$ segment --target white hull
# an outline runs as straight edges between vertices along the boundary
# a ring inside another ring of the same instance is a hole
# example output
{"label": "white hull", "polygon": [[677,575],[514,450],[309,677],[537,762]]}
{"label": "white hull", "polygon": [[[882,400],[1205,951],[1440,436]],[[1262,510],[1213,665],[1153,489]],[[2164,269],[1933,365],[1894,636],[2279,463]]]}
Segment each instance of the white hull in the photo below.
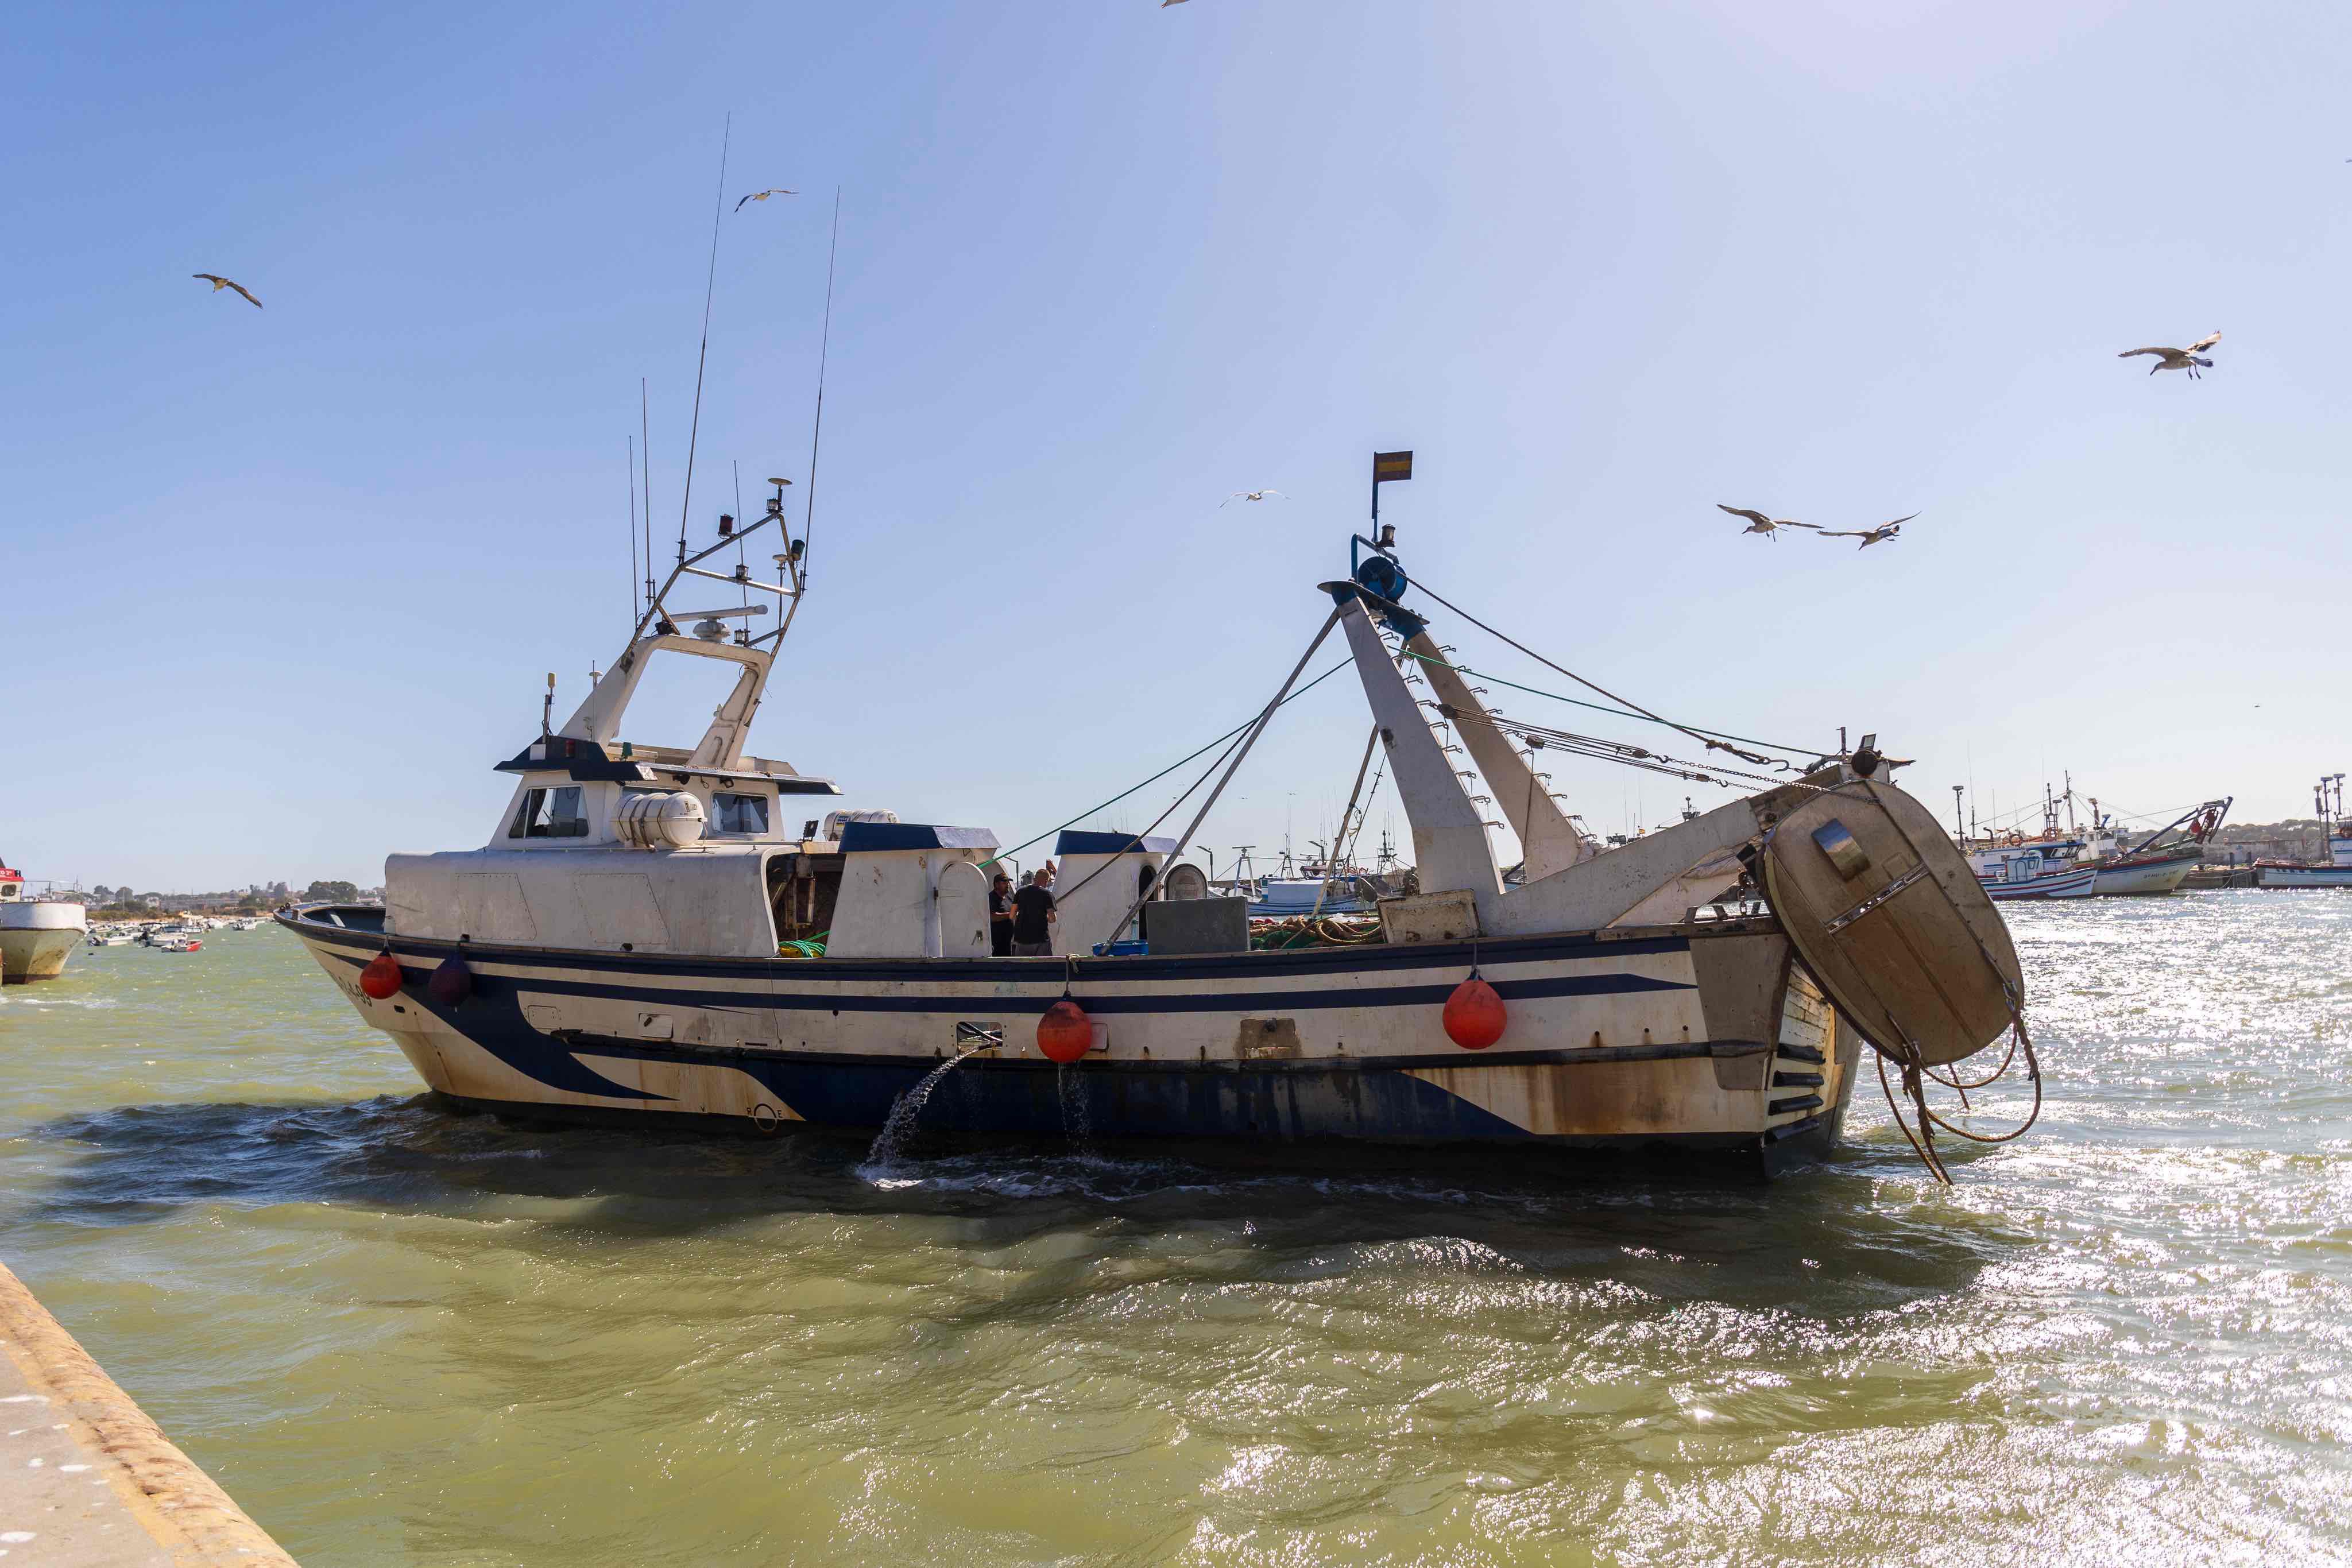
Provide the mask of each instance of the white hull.
{"label": "white hull", "polygon": [[54,978],[62,973],[68,958],[86,936],[87,915],[81,904],[63,903],[12,902],[0,904],[0,981],[16,983]]}
{"label": "white hull", "polygon": [[2254,886],[2268,889],[2352,888],[2352,866],[2303,867],[2256,866]]}
{"label": "white hull", "polygon": [[2043,873],[2029,881],[2009,882],[1983,882],[1984,892],[1996,902],[2068,898],[2089,896],[2095,891],[2098,873],[2092,868],[2084,867],[2062,871]]}
{"label": "white hull", "polygon": [[2144,864],[2097,868],[2095,891],[2099,895],[2129,895],[2168,894],[2178,890],[2189,874],[2199,867],[2200,860],[2194,856]]}

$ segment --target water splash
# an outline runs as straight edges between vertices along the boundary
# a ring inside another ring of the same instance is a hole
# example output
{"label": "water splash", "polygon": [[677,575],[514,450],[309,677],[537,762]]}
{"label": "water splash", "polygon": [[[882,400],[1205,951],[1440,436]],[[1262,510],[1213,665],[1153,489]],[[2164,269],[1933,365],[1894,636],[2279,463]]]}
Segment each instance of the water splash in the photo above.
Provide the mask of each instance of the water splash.
{"label": "water splash", "polygon": [[1092,1159],[1095,1155],[1088,1099],[1078,1074],[1067,1064],[1056,1064],[1057,1092],[1065,1130],[1074,1153],[1082,1159]]}
{"label": "water splash", "polygon": [[896,1100],[864,1163],[856,1168],[859,1176],[878,1186],[896,1186],[909,1185],[908,1180],[894,1174],[905,1145],[911,1136],[924,1104],[948,1072],[975,1052],[968,1051],[947,1059]]}

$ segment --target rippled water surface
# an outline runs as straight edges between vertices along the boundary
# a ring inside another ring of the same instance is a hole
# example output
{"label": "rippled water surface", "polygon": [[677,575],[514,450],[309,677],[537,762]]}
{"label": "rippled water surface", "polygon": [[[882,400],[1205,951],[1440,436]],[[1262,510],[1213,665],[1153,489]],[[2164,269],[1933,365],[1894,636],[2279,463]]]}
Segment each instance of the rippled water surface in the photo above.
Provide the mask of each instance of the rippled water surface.
{"label": "rippled water surface", "polygon": [[2291,1563],[2352,1557],[2352,894],[2230,893],[2012,908],[2051,1092],[2042,1124],[2019,1145],[1951,1155],[1956,1189],[1926,1181],[1865,1076],[1842,1158],[1764,1188],[1719,1174],[1609,1183],[1515,1160],[1244,1170],[1060,1149],[868,1159],[866,1137],[730,1142],[527,1128],[441,1113],[283,934],[218,932],[199,955],[84,949],[60,982],[0,992],[0,1253],[150,1411],[306,1564],[1098,1563]]}

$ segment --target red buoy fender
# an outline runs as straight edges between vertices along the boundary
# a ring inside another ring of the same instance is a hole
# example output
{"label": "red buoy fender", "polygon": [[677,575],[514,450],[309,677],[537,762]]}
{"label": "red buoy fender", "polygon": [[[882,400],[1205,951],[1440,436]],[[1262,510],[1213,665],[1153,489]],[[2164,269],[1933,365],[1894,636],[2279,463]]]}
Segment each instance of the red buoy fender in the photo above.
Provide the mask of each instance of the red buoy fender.
{"label": "red buoy fender", "polygon": [[1041,1018],[1036,1032],[1038,1048],[1046,1058],[1057,1063],[1066,1064],[1081,1061],[1092,1048],[1092,1021],[1081,1007],[1066,996],[1050,1006]]}
{"label": "red buoy fender", "polygon": [[365,995],[375,999],[386,999],[400,991],[404,981],[403,970],[397,960],[387,948],[368,963],[361,971],[360,986]]}
{"label": "red buoy fender", "polygon": [[1496,1043],[1504,1034],[1507,1015],[1503,1000],[1494,988],[1474,974],[1455,988],[1444,1006],[1443,1021],[1445,1033],[1458,1047],[1472,1051],[1483,1050]]}
{"label": "red buoy fender", "polygon": [[433,971],[427,981],[427,992],[433,1002],[446,1009],[455,1009],[471,997],[473,988],[470,971],[460,955],[453,954]]}

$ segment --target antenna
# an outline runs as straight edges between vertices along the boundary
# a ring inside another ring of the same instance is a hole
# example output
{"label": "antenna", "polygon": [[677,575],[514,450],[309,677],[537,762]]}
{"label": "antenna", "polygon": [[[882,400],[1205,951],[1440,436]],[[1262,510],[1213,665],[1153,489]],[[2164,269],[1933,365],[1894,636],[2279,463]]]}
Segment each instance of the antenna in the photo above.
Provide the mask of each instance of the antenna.
{"label": "antenna", "polygon": [[[740,531],[738,535],[739,552],[738,580],[746,584],[741,592],[741,604],[749,612],[748,559]],[[740,520],[743,517],[740,497],[740,460],[731,460],[735,502],[735,516],[739,520],[739,528],[745,527]],[[751,639],[748,612],[742,624],[737,629],[736,639],[739,643],[749,645]]]}
{"label": "antenna", "polygon": [[648,402],[646,380],[641,376],[641,448],[644,457],[641,472],[644,489],[644,552],[645,587],[646,601],[646,613],[650,613],[655,587],[651,565],[650,528],[650,458]]}
{"label": "antenna", "polygon": [[634,625],[640,613],[640,604],[636,559],[638,522],[637,517],[637,480],[635,437],[627,438],[629,467],[628,482],[629,526],[629,547],[631,550],[632,622]]}
{"label": "antenna", "polygon": [[809,492],[804,503],[803,543],[803,552],[811,549],[819,448],[821,438],[823,397],[829,347],[830,315],[833,298],[842,187],[837,185],[828,254],[828,274],[820,353],[809,476]]}
{"label": "antenna", "polygon": [[698,430],[698,414],[707,354],[709,327],[715,285],[715,267],[721,217],[724,211],[725,170],[729,147],[731,141],[731,111],[723,133],[718,191],[714,204],[713,231],[706,284],[706,298],[685,485],[682,492],[679,544],[679,558],[682,563],[686,551],[687,523]]}

